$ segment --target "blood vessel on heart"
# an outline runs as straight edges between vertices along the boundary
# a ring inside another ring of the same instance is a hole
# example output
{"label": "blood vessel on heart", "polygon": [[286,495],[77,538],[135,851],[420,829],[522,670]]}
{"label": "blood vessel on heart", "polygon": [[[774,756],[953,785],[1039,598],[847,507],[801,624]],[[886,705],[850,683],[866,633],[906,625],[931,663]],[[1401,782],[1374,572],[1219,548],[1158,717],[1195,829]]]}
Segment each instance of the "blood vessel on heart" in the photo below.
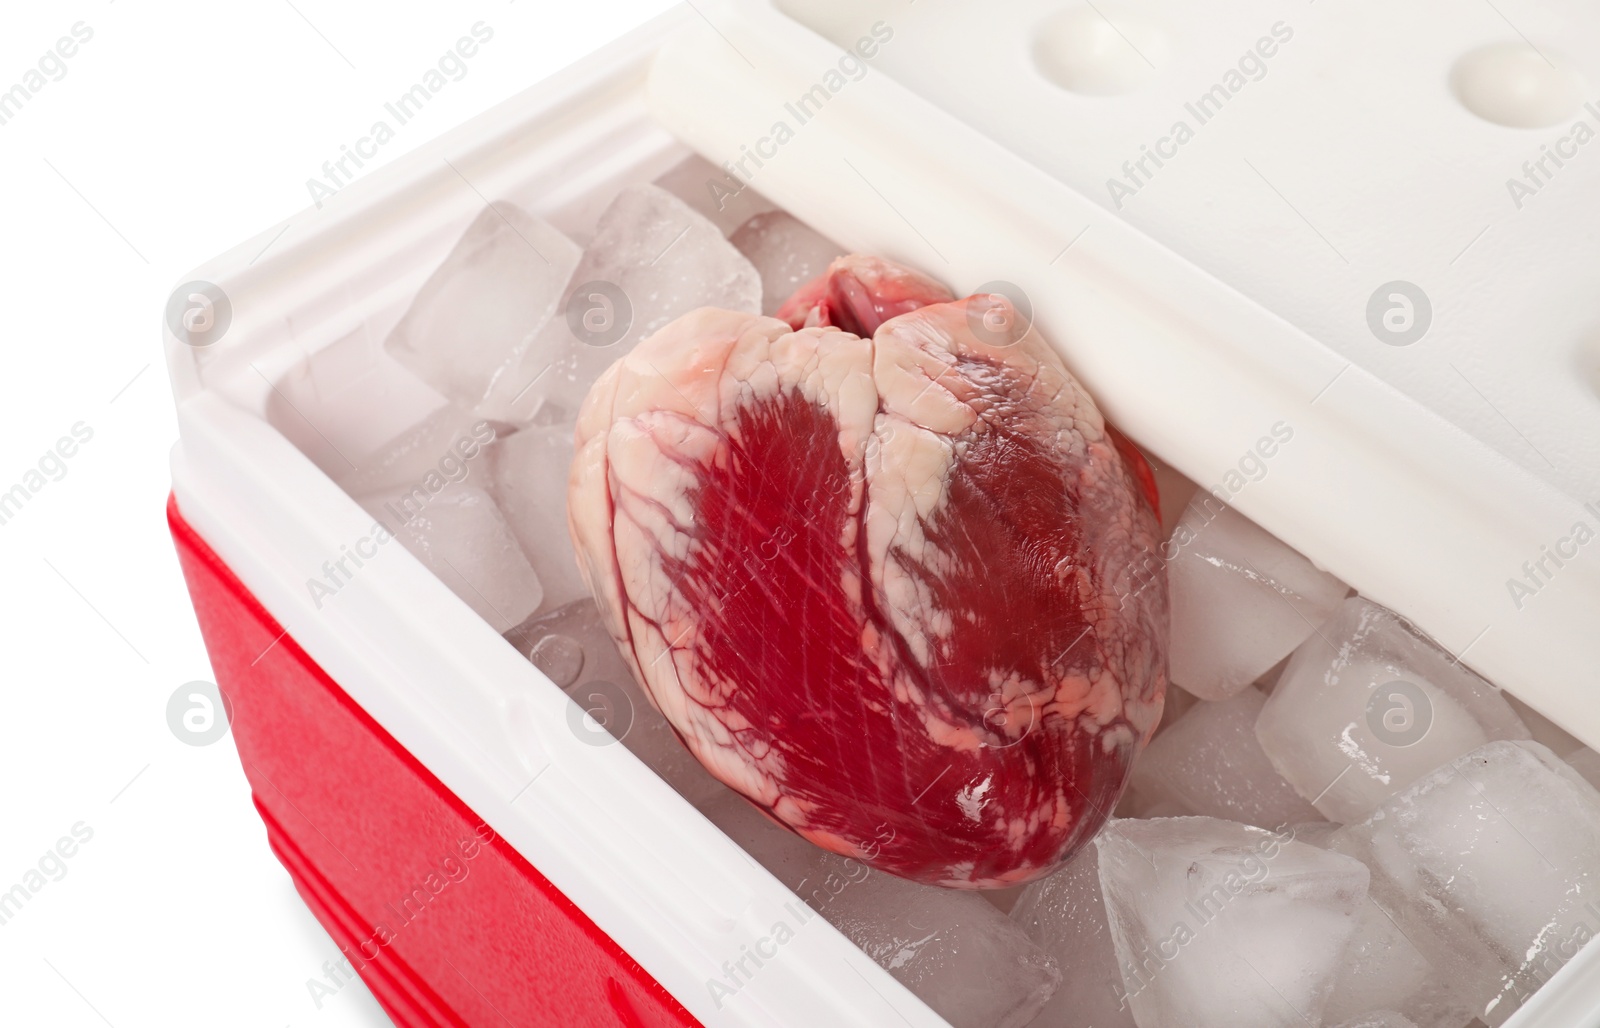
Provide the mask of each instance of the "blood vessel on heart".
{"label": "blood vessel on heart", "polygon": [[629,667],[688,747],[714,775],[812,843],[913,880],[959,888],[1005,887],[1049,874],[1098,832],[1119,797],[1131,763],[1157,721],[1167,681],[1167,600],[1151,474],[1132,445],[1115,433],[1054,351],[1003,295],[955,299],[939,283],[878,258],[849,256],[797,292],[773,318],[702,308],[666,326],[610,368],[589,393],[579,420],[569,496],[569,522],[584,573]]}

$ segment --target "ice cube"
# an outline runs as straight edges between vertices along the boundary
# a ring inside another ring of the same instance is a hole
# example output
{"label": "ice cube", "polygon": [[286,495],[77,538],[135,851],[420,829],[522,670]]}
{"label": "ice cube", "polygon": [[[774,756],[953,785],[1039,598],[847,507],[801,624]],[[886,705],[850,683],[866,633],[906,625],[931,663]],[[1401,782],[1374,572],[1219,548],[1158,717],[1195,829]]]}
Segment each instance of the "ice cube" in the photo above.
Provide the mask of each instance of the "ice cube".
{"label": "ice cube", "polygon": [[1004,888],[980,890],[978,894],[1002,913],[1009,914],[1013,911],[1025,892],[1027,886],[1013,886]]}
{"label": "ice cube", "polygon": [[1485,1028],[1484,1023],[1472,1014],[1474,1007],[1448,978],[1430,966],[1429,975],[1423,987],[1409,997],[1400,1012],[1421,1028]]}
{"label": "ice cube", "polygon": [[388,491],[359,498],[363,508],[381,523],[436,576],[483,619],[502,632],[518,624],[538,607],[543,596],[540,582],[523,555],[506,522],[487,491],[471,484],[438,478],[437,485],[429,478],[411,488]]}
{"label": "ice cube", "polygon": [[479,481],[487,481],[487,472],[482,470],[484,448],[496,438],[496,426],[455,405],[445,405],[404,431],[358,462],[354,468],[345,468],[334,480],[352,496],[362,496],[424,485],[435,477],[450,480],[459,478],[462,466],[467,469],[467,476],[480,475]]}
{"label": "ice cube", "polygon": [[1600,790],[1600,753],[1588,748],[1583,748],[1566,756],[1565,760],[1571,768],[1598,790]]}
{"label": "ice cube", "polygon": [[1389,1010],[1375,1010],[1336,1024],[1336,1028],[1419,1028],[1414,1022],[1399,1013]]}
{"label": "ice cube", "polygon": [[1096,846],[1087,846],[1060,871],[1026,887],[1011,915],[1034,942],[1054,958],[1062,973],[1062,982],[1034,1024],[1046,1028],[1088,1025],[1098,1028],[1135,1028],[1132,1012],[1125,1002],[1122,979],[1102,897]]}
{"label": "ice cube", "polygon": [[872,869],[857,861],[821,850],[767,819],[741,797],[730,793],[702,807],[704,814],[819,914],[956,1028],[1018,1028],[1034,1020],[1061,978],[1054,960],[1025,936],[1021,928],[976,894],[916,884]]}
{"label": "ice cube", "polygon": [[[1357,927],[1345,951],[1343,966],[1338,974],[1325,1011],[1325,1019],[1330,1022],[1342,1022],[1377,1006],[1406,1010],[1413,999],[1423,995],[1435,973],[1430,962],[1406,937],[1369,894],[1358,915]],[[1457,1024],[1465,1023],[1473,1014],[1464,1008]]]}
{"label": "ice cube", "polygon": [[591,595],[580,575],[567,523],[567,483],[574,452],[574,433],[570,425],[529,426],[496,441],[488,450],[493,493],[523,551],[544,585],[545,607],[554,608]]}
{"label": "ice cube", "polygon": [[1324,849],[1329,848],[1329,839],[1343,826],[1337,823],[1324,820],[1319,820],[1292,825],[1287,833],[1294,839]]}
{"label": "ice cube", "polygon": [[447,399],[385,350],[382,338],[376,335],[381,314],[360,321],[335,339],[328,339],[328,306],[320,303],[283,319],[291,334],[306,352],[304,361],[276,376],[264,410],[266,419],[353,496],[375,491],[389,483],[362,479],[356,474],[383,457],[397,440],[420,423],[439,418]]}
{"label": "ice cube", "polygon": [[1489,1025],[1501,1024],[1593,934],[1600,918],[1600,794],[1538,742],[1495,740],[1454,760],[1390,798],[1365,821],[1345,827],[1331,840],[1334,848],[1362,859],[1372,870],[1372,895],[1382,909]]}
{"label": "ice cube", "polygon": [[1113,816],[1143,819],[1147,820],[1152,819],[1193,816],[1193,812],[1184,805],[1169,799],[1148,799],[1135,790],[1130,789],[1125,793],[1124,801],[1114,808]]}
{"label": "ice cube", "polygon": [[1193,1028],[1197,1026],[1297,1026],[1318,1023],[1366,894],[1368,871],[1359,861],[1259,828],[1203,817],[1111,821],[1097,839],[1100,880],[1124,988],[1140,1028]]}
{"label": "ice cube", "polygon": [[1168,572],[1171,601],[1171,678],[1203,700],[1221,700],[1249,686],[1299,645],[1333,614],[1349,588],[1336,578],[1317,569],[1301,555],[1208,493],[1200,493],[1189,505],[1172,536]]}
{"label": "ice cube", "polygon": [[1199,701],[1193,694],[1170,682],[1167,689],[1161,717],[1156,730],[1157,736],[1165,731],[1175,723]]}
{"label": "ice cube", "polygon": [[1270,695],[1275,688],[1289,662],[1292,657],[1292,652],[1265,673],[1255,684],[1255,688],[1259,689],[1263,694]]}
{"label": "ice cube", "polygon": [[384,345],[394,357],[459,406],[470,409],[485,397],[495,379],[513,368],[552,313],[580,259],[580,248],[552,227],[510,203],[493,203],[477,216],[440,266],[428,279]]}
{"label": "ice cube", "polygon": [[1197,703],[1166,730],[1157,734],[1132,769],[1131,784],[1141,798],[1150,804],[1165,802],[1186,813],[1237,821],[1265,828],[1282,828],[1292,824],[1317,820],[1321,817],[1272,766],[1255,735],[1255,723],[1268,698],[1257,689],[1248,688],[1225,701]]}
{"label": "ice cube", "polygon": [[[1454,1028],[1477,1023],[1473,1015],[1474,1005],[1462,999],[1459,991],[1409,940],[1370,893],[1358,917],[1357,928],[1345,950],[1343,966],[1337,977],[1323,1017],[1326,1024],[1358,1017],[1376,1007],[1391,1007],[1415,1020],[1422,1028]],[[1334,849],[1332,837],[1344,827],[1329,821],[1295,827],[1294,838],[1325,848]]]}
{"label": "ice cube", "polygon": [[714,224],[723,235],[729,235],[756,215],[776,210],[778,206],[744,182],[697,155],[691,155],[655,179],[654,184],[677,197]]}
{"label": "ice cube", "polygon": [[[1142,795],[1130,782],[1114,811],[1114,816],[1143,818],[1163,816],[1178,816],[1190,813],[1187,809],[1169,800]],[[1154,734],[1156,738],[1164,733],[1199,701],[1191,694],[1170,682],[1167,687],[1161,716]]]}
{"label": "ice cube", "polygon": [[733,233],[730,240],[751,262],[760,274],[762,282],[762,313],[772,315],[800,287],[823,273],[832,260],[845,254],[845,250],[785,211],[773,211],[754,216]]}
{"label": "ice cube", "polygon": [[592,599],[585,598],[530,618],[504,634],[507,641],[561,687],[589,717],[569,719],[569,728],[582,740],[595,745],[608,745],[617,740],[691,803],[704,803],[729,791],[699,764],[638,685],[609,634]]}
{"label": "ice cube", "polygon": [[1528,732],[1497,690],[1385,608],[1355,596],[1344,603],[1336,617],[1296,651],[1257,721],[1257,736],[1276,769],[1328,819],[1345,823],[1361,820],[1388,797],[1435,768],[1492,739],[1528,738]]}
{"label": "ice cube", "polygon": [[572,424],[586,392],[603,371],[647,336],[684,313],[705,306],[750,313],[761,311],[761,275],[716,227],[680,199],[652,184],[625,188],[600,217],[595,238],[584,251],[558,310],[527,350],[515,372],[502,377],[481,410],[490,417],[517,423]]}

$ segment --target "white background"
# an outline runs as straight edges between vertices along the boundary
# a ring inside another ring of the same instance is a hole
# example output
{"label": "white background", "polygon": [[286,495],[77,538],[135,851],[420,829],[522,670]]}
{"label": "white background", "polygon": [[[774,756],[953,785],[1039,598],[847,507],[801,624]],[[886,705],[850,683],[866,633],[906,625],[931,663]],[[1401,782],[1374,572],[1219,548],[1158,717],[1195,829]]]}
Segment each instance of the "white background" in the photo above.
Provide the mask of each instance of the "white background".
{"label": "white background", "polygon": [[309,206],[307,183],[478,20],[494,28],[494,40],[364,170],[365,174],[557,70],[670,6],[663,0],[380,3],[369,0],[230,0],[226,3],[8,3],[0,33],[0,92],[12,87],[79,21],[94,31],[67,67],[0,130],[0,298],[6,318],[0,345],[0,493],[17,483],[77,421],[92,427],[93,440],[0,531],[0,620],[5,664],[0,681],[0,893],[15,885],[80,820],[94,835],[0,932],[0,1025],[172,1025],[363,1026],[388,1023],[359,981],[316,1004],[307,985],[337,953],[271,854],[230,739],[200,749],[179,741],[166,725],[166,701],[182,684],[212,677],[166,528],[167,459],[177,431],[160,349],[162,305],[189,268]]}

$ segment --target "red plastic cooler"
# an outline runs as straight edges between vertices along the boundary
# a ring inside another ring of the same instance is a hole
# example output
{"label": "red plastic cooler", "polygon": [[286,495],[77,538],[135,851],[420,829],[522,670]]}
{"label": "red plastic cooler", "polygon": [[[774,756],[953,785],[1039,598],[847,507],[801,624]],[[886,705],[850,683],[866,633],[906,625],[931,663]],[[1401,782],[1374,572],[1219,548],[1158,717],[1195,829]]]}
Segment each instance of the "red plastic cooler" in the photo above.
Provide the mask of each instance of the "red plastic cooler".
{"label": "red plastic cooler", "polygon": [[[1600,741],[1600,706],[1589,695],[1600,658],[1600,575],[1580,564],[1540,589],[1538,610],[1508,614],[1503,580],[1565,524],[1579,487],[1536,474],[1376,367],[1350,358],[1161,241],[1112,207],[1022,157],[1010,113],[996,113],[992,139],[955,97],[928,98],[886,72],[892,47],[935,55],[946,40],[896,22],[899,6],[869,4],[889,38],[781,145],[770,137],[788,102],[825,81],[844,51],[762,0],[732,0],[678,10],[191,273],[227,296],[227,324],[214,343],[165,340],[180,419],[168,519],[218,681],[232,708],[232,732],[271,844],[310,907],[397,1025],[942,1025],[946,1022],[820,918],[796,918],[796,898],[621,746],[588,746],[567,728],[572,702],[399,545],[374,538],[372,519],[321,470],[397,436],[418,411],[417,381],[385,358],[381,344],[422,282],[489,198],[513,201],[581,241],[619,187],[653,179],[697,151],[846,246],[924,266],[962,291],[1003,278],[1032,296],[1035,319],[1119,425],[1151,451],[1203,484],[1230,470],[1264,425],[1289,418],[1296,440],[1231,503],[1369,597],[1399,610],[1484,673],[1592,745]],[[1591,944],[1513,1018],[1514,1028],[1600,1024],[1600,950]],[[778,921],[804,926],[731,997],[708,986]],[[1020,3],[996,23],[1030,31],[1047,7]],[[1004,64],[1007,52],[986,43],[975,51]],[[824,4],[826,18],[845,19],[848,5]]]}

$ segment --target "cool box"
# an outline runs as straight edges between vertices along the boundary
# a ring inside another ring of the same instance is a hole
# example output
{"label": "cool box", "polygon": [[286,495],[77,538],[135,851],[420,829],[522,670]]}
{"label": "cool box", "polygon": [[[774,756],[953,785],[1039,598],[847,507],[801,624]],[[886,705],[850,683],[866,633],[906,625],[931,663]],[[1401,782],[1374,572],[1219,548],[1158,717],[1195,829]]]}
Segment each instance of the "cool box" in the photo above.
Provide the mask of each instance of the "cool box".
{"label": "cool box", "polygon": [[[232,322],[210,346],[165,339],[180,421],[169,520],[219,684],[232,703],[234,737],[272,848],[397,1024],[941,1025],[945,1022],[820,918],[813,918],[727,1002],[714,1002],[706,983],[779,921],[796,921],[797,899],[621,746],[586,746],[567,729],[570,700],[399,546],[373,547],[370,518],[320,469],[338,450],[372,448],[405,428],[415,383],[374,369],[383,338],[487,197],[512,201],[580,239],[619,187],[652,179],[696,150],[845,246],[917,265],[963,292],[1000,279],[1028,295],[1036,321],[1113,419],[1143,446],[1202,484],[1221,483],[1275,422],[1292,423],[1295,437],[1229,502],[1366,595],[1401,612],[1473,666],[1593,746],[1600,738],[1593,669],[1600,666],[1600,575],[1590,553],[1526,574],[1600,502],[1600,294],[1595,289],[1600,150],[1529,180],[1520,168],[1586,113],[1541,129],[1494,124],[1496,80],[1463,58],[1508,36],[1504,22],[1443,5],[1241,5],[1206,13],[1163,2],[1122,14],[1146,67],[1087,60],[1071,9],[1033,0],[981,6],[811,3],[793,19],[762,0],[725,0],[677,10],[290,220],[193,271],[228,295]],[[1589,1025],[1600,1019],[1600,950],[1591,944],[1514,1017],[1513,1027]],[[1566,2],[1525,14],[1533,38],[1600,38],[1600,16]],[[1403,346],[1384,323],[1386,288],[1421,291],[1429,326]],[[414,920],[394,910],[448,856],[471,866]],[[328,598],[306,587],[349,552],[375,553]],[[1279,40],[1270,56],[1233,91],[1228,73],[1262,35]],[[860,35],[874,36],[873,56],[840,61]]]}

